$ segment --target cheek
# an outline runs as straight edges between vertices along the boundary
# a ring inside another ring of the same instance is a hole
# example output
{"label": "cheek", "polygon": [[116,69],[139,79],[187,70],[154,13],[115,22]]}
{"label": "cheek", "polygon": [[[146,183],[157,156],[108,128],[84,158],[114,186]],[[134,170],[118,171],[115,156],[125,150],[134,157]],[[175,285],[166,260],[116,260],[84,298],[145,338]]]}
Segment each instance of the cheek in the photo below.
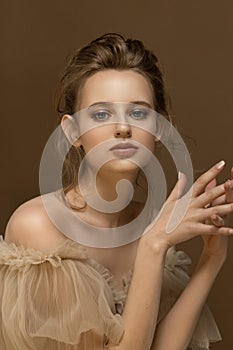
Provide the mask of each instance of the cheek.
{"label": "cheek", "polygon": [[135,130],[135,140],[142,144],[143,145],[147,148],[152,152],[154,152],[155,146],[155,136],[147,132],[140,130]]}
{"label": "cheek", "polygon": [[[114,134],[113,128],[110,126],[101,126],[103,127],[96,128],[83,134],[80,138],[81,143],[84,149],[85,153],[89,152],[92,148],[99,144],[100,144],[105,141],[114,138],[113,134]],[[155,136],[145,131],[138,128],[132,128],[132,139],[138,142],[143,145],[152,152],[154,152],[155,146]]]}
{"label": "cheek", "polygon": [[84,149],[85,153],[89,152],[92,148],[110,138],[111,133],[108,127],[103,127],[99,128],[95,128],[94,130],[87,132],[82,136],[80,138],[81,143]]}

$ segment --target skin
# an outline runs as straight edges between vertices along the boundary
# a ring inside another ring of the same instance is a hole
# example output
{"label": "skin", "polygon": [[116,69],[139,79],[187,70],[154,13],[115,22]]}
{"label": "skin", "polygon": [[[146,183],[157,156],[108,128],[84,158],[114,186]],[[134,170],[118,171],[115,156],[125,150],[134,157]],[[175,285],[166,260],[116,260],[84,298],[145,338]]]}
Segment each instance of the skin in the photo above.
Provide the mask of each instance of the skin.
{"label": "skin", "polygon": [[[150,108],[153,108],[153,97],[151,89],[146,79],[139,74],[131,71],[122,71],[108,70],[99,72],[95,74],[87,80],[82,90],[80,104],[75,108],[82,110],[99,102],[114,102],[133,103],[140,101]],[[138,142],[153,152],[156,141],[155,136],[141,129],[127,123],[106,125],[103,123],[98,127],[86,132],[75,142],[76,147],[82,145],[86,154],[94,147],[105,141],[115,139],[117,143],[127,140]],[[127,159],[128,158],[109,161],[101,170],[98,174],[96,183],[99,194],[106,200],[112,200],[116,198],[116,192],[115,190],[117,182],[122,179],[128,179],[133,184],[135,183],[139,169],[138,167]],[[138,240],[130,244],[112,249],[105,249],[86,247],[93,258],[111,270],[120,285],[122,282],[122,277],[133,267],[135,259]],[[137,216],[143,207],[140,203],[133,202],[122,211],[110,214],[100,212],[87,205],[84,210],[75,212],[78,217],[90,224],[103,227],[114,227],[126,224]],[[63,129],[65,132],[65,122],[72,117],[68,115],[64,115],[62,122]],[[126,135],[130,131],[130,136]]]}
{"label": "skin", "polygon": [[[224,167],[224,163],[221,167],[215,165],[202,175],[194,184],[192,188],[192,197],[185,216],[180,224],[168,235],[166,231],[166,225],[175,204],[180,197],[180,189],[184,187],[186,175],[182,175],[163,207],[158,221],[151,225],[145,235],[135,244],[120,249],[106,250],[106,256],[99,248],[98,252],[89,250],[90,256],[102,258],[106,267],[110,266],[112,271],[121,274],[125,271],[123,264],[117,272],[120,256],[124,256],[124,262],[127,268],[133,263],[134,271],[124,311],[122,317],[125,327],[125,332],[119,346],[110,349],[126,350],[130,349],[139,350],[186,350],[209,292],[226,258],[227,250],[227,237],[233,234],[233,230],[228,227],[226,222],[227,216],[233,212],[233,199],[232,188],[233,182],[216,185],[215,180]],[[170,311],[157,326],[157,322],[165,259],[169,247],[201,235],[204,240],[203,250],[195,271],[188,285]],[[140,100],[152,104],[152,92],[146,80],[140,74],[129,71],[117,71],[109,70],[95,74],[87,80],[82,91],[80,109],[85,108],[96,102],[134,102]],[[46,250],[57,244],[62,235],[49,224],[40,202],[38,198],[25,204],[15,212],[8,225],[6,235],[6,241],[40,250]],[[127,176],[133,183],[139,170],[126,159],[118,159],[111,162],[100,172],[97,183],[98,191],[106,198],[112,199],[115,195],[115,185],[118,180]],[[129,125],[119,124],[112,126],[104,126],[86,133],[75,142],[77,146],[82,144],[86,152],[90,151],[94,146],[110,138],[128,138]],[[132,219],[138,214],[139,208],[132,203],[125,210],[112,214],[100,213],[87,206],[83,213],[79,213],[86,222],[98,223],[106,227],[113,227]],[[132,139],[144,144],[148,149],[153,150],[155,141],[154,137],[142,130],[132,127]],[[64,115],[63,122],[72,116]],[[44,231],[50,234],[45,236]],[[190,300],[193,301],[190,309]]]}
{"label": "skin", "polygon": [[[128,298],[128,304],[125,310],[127,323],[131,326],[128,334],[124,338],[118,349],[127,349],[131,341],[135,341],[135,349],[149,349],[153,350],[164,349],[179,350],[186,349],[199,318],[203,306],[210,290],[226,258],[227,246],[227,236],[233,232],[225,227],[218,228],[211,224],[204,223],[217,213],[222,217],[232,212],[232,204],[219,207],[205,209],[206,205],[213,201],[228,200],[232,199],[232,190],[226,184],[215,187],[205,192],[206,186],[213,181],[223,168],[219,169],[215,166],[199,178],[193,186],[193,195],[188,212],[180,225],[169,236],[165,234],[167,219],[171,212],[175,202],[179,196],[179,188],[177,184],[166,202],[159,221],[141,239],[135,264],[136,268]],[[165,318],[156,327],[156,317],[158,310],[162,279],[162,271],[165,253],[170,246],[198,235],[197,231],[205,237],[205,243],[201,257],[194,273],[188,285]],[[129,308],[133,302],[132,291],[134,287],[139,301],[145,300],[141,307],[136,306],[136,299],[134,312],[130,313]],[[146,296],[142,290],[135,289],[139,281],[137,271],[141,271],[141,282],[145,290],[149,290]],[[145,274],[150,265],[150,272],[154,277],[156,284]],[[180,180],[180,185],[185,182],[183,175]],[[129,340],[130,336],[134,329],[134,338]],[[149,263],[150,258],[154,263],[153,267]],[[189,306],[192,299],[192,307]],[[139,322],[143,318],[143,324]]]}
{"label": "skin", "polygon": [[[134,103],[140,101],[152,109],[153,107],[153,97],[151,89],[146,79],[139,74],[131,71],[123,71],[107,70],[96,73],[86,81],[81,94],[81,102],[79,106],[81,110],[91,106],[99,102],[117,102]],[[76,142],[76,146],[82,145],[86,154],[94,147],[105,141],[114,139],[118,142],[126,140],[131,140],[136,141],[146,147],[153,152],[155,145],[155,137],[151,134],[126,122],[117,124],[105,125],[100,123],[100,126],[84,133]],[[114,199],[116,194],[115,189],[116,183],[122,178],[128,179],[133,183],[136,179],[139,170],[138,167],[127,159],[120,158],[109,162],[101,168],[97,181],[97,188],[99,192],[104,199],[110,200]],[[62,121],[63,126],[66,119],[71,117],[65,114]]]}
{"label": "skin", "polygon": [[[214,281],[226,257],[227,251],[227,236],[233,232],[224,226],[224,219],[233,209],[232,204],[222,205],[233,201],[232,189],[229,183],[218,186],[214,183],[216,176],[224,169],[215,166],[197,180],[193,187],[193,194],[189,209],[181,224],[170,236],[166,235],[166,224],[178,195],[177,185],[165,204],[160,219],[139,242],[134,267],[134,273],[127,301],[123,315],[125,323],[125,333],[122,341],[118,348],[123,350],[132,347],[136,349],[170,349],[186,349],[201,312],[203,306]],[[190,282],[176,304],[160,324],[156,328],[156,321],[158,313],[164,263],[167,249],[171,246],[201,234],[204,241],[204,248],[195,272]],[[86,108],[92,104],[100,101],[111,102],[132,102],[139,99],[152,103],[152,94],[146,80],[136,72],[125,72],[110,71],[99,72],[87,80],[82,93],[81,108]],[[137,169],[134,170],[127,160],[119,161],[109,164],[108,168],[103,170],[97,181],[98,191],[108,198],[114,198],[111,194],[116,182],[122,175],[134,181]],[[78,140],[78,145],[82,145],[86,153],[97,144],[115,135],[115,127],[125,136],[125,125],[118,125],[114,127],[105,126],[87,133]],[[132,137],[136,140],[145,144],[149,149],[153,149],[153,144],[155,140],[148,135],[143,135],[143,131],[132,130]],[[193,306],[189,312],[189,322],[186,321],[187,311],[190,305],[189,300],[193,300]],[[185,176],[181,175],[180,186],[185,185]],[[181,326],[185,323],[184,332],[180,332]],[[175,347],[173,341],[175,334],[177,339]],[[212,207],[206,208],[211,203],[215,208],[214,212]],[[137,285],[143,285],[144,289],[139,289]],[[138,307],[138,300],[141,300],[141,307]],[[106,183],[106,193],[102,187]],[[149,276],[144,272],[151,271]],[[112,171],[112,177],[107,175]],[[100,218],[106,221],[106,216]],[[154,276],[153,282],[149,277]]]}

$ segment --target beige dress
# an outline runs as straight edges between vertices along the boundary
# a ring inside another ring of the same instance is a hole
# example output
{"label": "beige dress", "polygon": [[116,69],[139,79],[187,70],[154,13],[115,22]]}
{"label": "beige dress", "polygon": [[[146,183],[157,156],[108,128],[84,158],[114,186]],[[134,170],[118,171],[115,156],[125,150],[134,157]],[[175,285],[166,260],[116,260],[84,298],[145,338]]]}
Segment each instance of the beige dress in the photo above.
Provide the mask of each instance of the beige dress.
{"label": "beige dress", "polygon": [[[69,239],[61,240],[60,244],[53,251],[45,252],[19,247],[12,243],[8,244],[1,239],[0,244],[0,350],[100,350],[107,349],[109,345],[118,345],[124,332],[124,326],[121,317],[132,275],[132,270],[123,278],[124,289],[120,291],[109,270],[87,256],[85,249],[77,243]],[[184,253],[171,248],[168,252],[164,272],[164,279],[159,316],[160,321],[171,307],[189,280],[186,270],[187,266],[191,263],[189,257]],[[207,306],[205,307],[189,347],[196,350],[209,349],[210,341],[217,341],[221,338],[214,320]]]}

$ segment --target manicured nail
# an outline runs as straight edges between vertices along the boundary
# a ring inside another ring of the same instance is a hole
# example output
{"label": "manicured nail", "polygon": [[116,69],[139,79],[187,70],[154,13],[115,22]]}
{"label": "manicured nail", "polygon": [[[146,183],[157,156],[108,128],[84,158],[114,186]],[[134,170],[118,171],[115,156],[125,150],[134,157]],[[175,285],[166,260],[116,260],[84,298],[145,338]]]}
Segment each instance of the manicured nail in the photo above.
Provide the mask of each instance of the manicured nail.
{"label": "manicured nail", "polygon": [[233,234],[233,229],[229,229],[229,233],[232,234]]}
{"label": "manicured nail", "polygon": [[225,161],[224,160],[220,161],[220,162],[216,164],[216,167],[218,170],[223,168],[225,164]]}

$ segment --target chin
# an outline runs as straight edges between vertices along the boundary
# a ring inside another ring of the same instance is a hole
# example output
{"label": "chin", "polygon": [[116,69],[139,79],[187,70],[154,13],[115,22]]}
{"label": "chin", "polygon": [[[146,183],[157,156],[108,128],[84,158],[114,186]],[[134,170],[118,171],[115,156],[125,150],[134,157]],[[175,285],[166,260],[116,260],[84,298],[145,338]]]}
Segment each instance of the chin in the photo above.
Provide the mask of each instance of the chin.
{"label": "chin", "polygon": [[107,171],[111,171],[115,173],[119,173],[124,172],[124,173],[131,172],[135,172],[137,173],[140,169],[138,165],[128,159],[124,158],[120,158],[118,159],[112,160],[108,162],[104,165],[102,169]]}

